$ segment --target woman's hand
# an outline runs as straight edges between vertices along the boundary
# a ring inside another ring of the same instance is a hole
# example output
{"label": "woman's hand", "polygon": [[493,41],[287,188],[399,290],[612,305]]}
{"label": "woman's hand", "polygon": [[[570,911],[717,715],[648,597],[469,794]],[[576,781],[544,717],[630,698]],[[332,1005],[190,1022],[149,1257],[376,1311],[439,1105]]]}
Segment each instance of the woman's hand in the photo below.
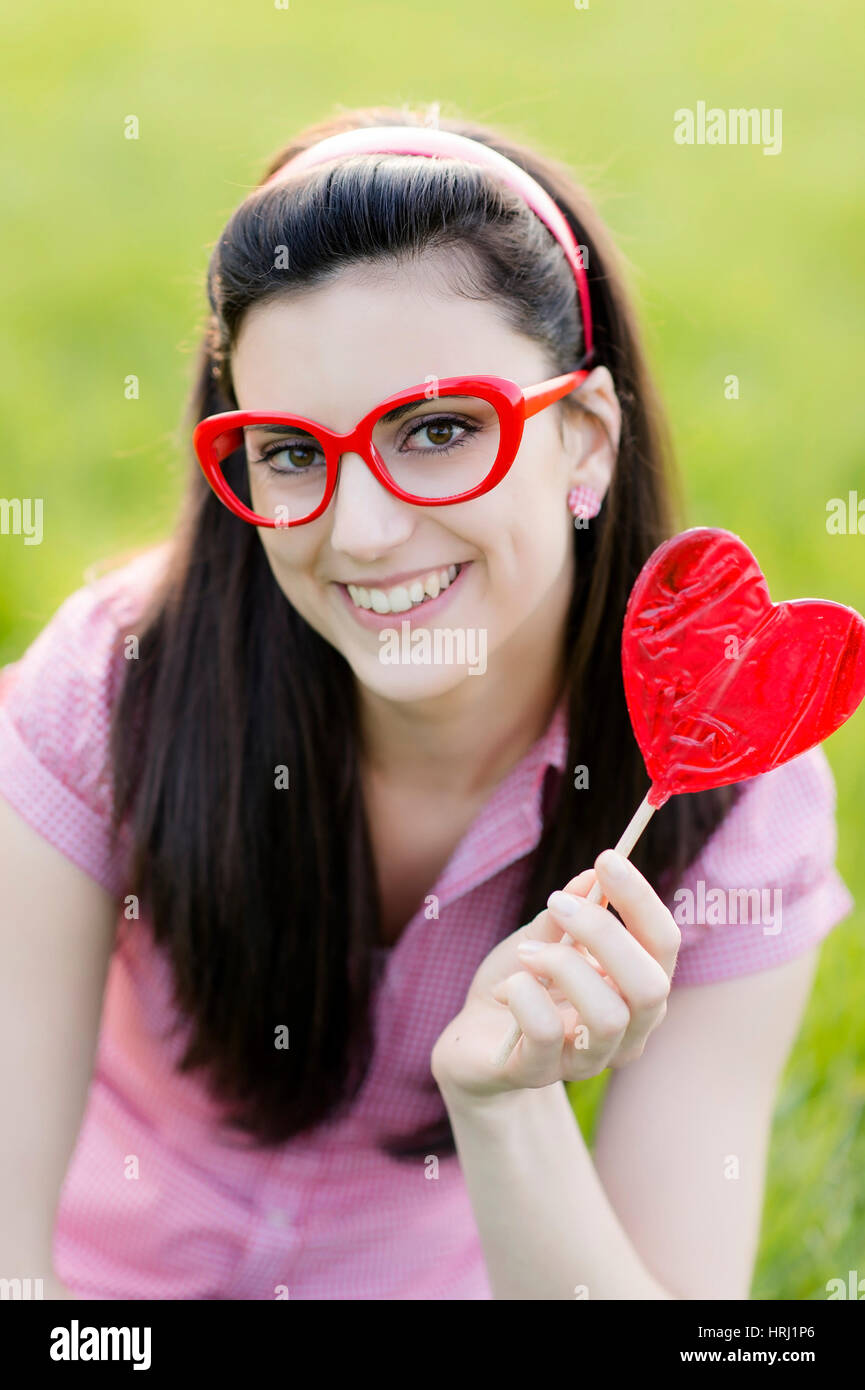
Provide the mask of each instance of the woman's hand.
{"label": "woman's hand", "polygon": [[[640,872],[624,856],[608,849],[586,870],[549,898],[547,908],[493,949],[480,966],[469,989],[463,1009],[440,1035],[431,1054],[432,1074],[443,1091],[481,1096],[587,1078],[640,1057],[650,1032],[663,1020],[681,935],[671,914]],[[498,1069],[492,1060],[514,1018],[524,1033],[504,1067]],[[597,876],[607,898],[621,915],[622,923],[602,906],[584,901]]]}

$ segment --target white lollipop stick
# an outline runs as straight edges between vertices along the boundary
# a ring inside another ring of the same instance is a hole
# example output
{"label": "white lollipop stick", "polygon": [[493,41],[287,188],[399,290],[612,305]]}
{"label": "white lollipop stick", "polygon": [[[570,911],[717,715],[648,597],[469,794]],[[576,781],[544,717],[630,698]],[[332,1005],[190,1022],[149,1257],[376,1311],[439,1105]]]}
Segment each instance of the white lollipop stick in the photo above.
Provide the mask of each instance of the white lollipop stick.
{"label": "white lollipop stick", "polygon": [[[628,857],[656,809],[649,802],[647,793],[615,847],[616,852]],[[498,1069],[503,1067],[523,1034],[518,1024],[514,1021],[509,1032],[492,1059],[492,1064]],[[597,879],[585,901],[592,903],[600,903],[603,893],[600,883]],[[561,937],[562,942],[571,941],[570,936],[566,933]]]}

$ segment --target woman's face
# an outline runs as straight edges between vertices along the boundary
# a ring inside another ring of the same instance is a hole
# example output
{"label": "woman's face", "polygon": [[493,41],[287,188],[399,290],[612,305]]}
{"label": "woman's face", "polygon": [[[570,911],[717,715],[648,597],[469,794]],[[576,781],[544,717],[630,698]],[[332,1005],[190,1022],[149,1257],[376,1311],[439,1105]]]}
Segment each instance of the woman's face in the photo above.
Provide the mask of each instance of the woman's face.
{"label": "woman's face", "polygon": [[[560,428],[556,405],[527,420],[518,454],[506,477],[491,492],[465,503],[429,509],[403,502],[382,487],[358,454],[343,454],[335,496],[322,516],[304,526],[259,531],[276,582],[301,616],[344,656],[360,683],[383,698],[401,701],[429,699],[489,671],[504,679],[557,643],[573,583],[573,522],[565,502],[569,488],[582,480],[604,493],[613,461],[610,443],[591,416]],[[448,291],[447,260],[439,253],[415,262],[353,265],[323,285],[254,308],[245,316],[232,357],[232,376],[239,409],[293,412],[345,433],[385,397],[434,377],[496,374],[526,387],[555,375],[540,345],[510,329],[490,301],[461,299]],[[603,394],[610,379],[601,367],[582,390],[584,395],[596,378]]]}

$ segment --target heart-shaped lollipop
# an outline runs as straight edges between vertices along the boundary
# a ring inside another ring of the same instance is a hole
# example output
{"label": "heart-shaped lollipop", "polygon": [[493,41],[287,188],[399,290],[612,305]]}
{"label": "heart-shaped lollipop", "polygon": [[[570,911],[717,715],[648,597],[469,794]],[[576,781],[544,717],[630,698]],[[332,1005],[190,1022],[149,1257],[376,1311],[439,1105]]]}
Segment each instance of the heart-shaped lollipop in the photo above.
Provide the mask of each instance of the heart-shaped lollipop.
{"label": "heart-shaped lollipop", "polygon": [[[865,620],[854,609],[829,601],[805,599],[772,604],[764,577],[754,556],[734,533],[717,528],[695,528],[679,533],[656,549],[643,566],[628,599],[622,639],[622,668],[628,712],[652,785],[615,847],[618,852],[629,855],[654,811],[674,794],[709,789],[765,773],[813,747],[841,727],[865,697]],[[491,1061],[503,1067],[521,1034],[516,1023]],[[599,903],[603,894],[597,881],[587,899]]]}
{"label": "heart-shaped lollipop", "polygon": [[805,599],[772,604],[766,581],[754,556],[736,535],[721,529],[696,528],[680,533],[661,545],[644,565],[628,599],[622,642],[623,679],[630,720],[653,784],[647,799],[656,809],[673,794],[724,785],[769,771],[823,741],[847,720],[865,696],[865,620],[853,609],[833,602]]}

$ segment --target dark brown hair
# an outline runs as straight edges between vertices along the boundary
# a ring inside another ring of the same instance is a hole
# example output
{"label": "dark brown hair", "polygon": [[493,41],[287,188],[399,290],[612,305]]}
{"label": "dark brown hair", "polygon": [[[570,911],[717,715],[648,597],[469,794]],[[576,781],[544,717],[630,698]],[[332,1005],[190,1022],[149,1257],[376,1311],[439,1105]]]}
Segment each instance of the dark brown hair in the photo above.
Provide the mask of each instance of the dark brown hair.
{"label": "dark brown hair", "polygon": [[[294,611],[272,576],[257,530],[232,515],[210,489],[193,457],[187,493],[165,575],[140,618],[140,660],[130,663],[114,712],[115,824],[128,817],[133,847],[130,891],[139,895],[171,964],[178,1010],[192,1024],[182,1069],[202,1068],[230,1122],[264,1144],[278,1143],[335,1113],[355,1096],[371,1056],[370,992],[371,948],[379,940],[376,880],[360,785],[355,681],[347,662]],[[545,346],[553,374],[573,369],[583,353],[575,282],[559,245],[521,199],[476,166],[373,154],[309,171],[297,185],[254,189],[234,212],[213,250],[208,276],[209,313],[184,428],[217,411],[238,408],[231,383],[231,349],[249,307],[327,278],[354,261],[410,257],[447,247],[461,294],[493,300],[513,327]],[[575,792],[570,772],[548,788],[544,832],[533,858],[527,893],[501,925],[502,938],[541,909],[548,894],[616,840],[649,786],[624,702],[619,645],[626,599],[645,558],[676,527],[669,445],[614,246],[596,212],[566,167],[492,129],[466,120],[440,120],[442,127],[487,143],[529,171],[556,201],[586,253],[598,361],[610,369],[622,407],[622,432],[614,479],[601,513],[586,530],[575,530],[576,578],[562,656],[570,708],[569,769],[586,764],[591,786]],[[658,888],[683,870],[721,819],[736,793],[727,790],[673,798],[653,819],[632,858]],[[424,122],[426,111],[383,108],[349,112],[311,127],[270,161],[265,178],[294,153],[338,129]],[[274,768],[290,767],[292,795],[276,790]],[[291,1047],[275,1049],[274,1028],[290,1021]],[[279,246],[289,247],[287,269],[274,266]]]}

